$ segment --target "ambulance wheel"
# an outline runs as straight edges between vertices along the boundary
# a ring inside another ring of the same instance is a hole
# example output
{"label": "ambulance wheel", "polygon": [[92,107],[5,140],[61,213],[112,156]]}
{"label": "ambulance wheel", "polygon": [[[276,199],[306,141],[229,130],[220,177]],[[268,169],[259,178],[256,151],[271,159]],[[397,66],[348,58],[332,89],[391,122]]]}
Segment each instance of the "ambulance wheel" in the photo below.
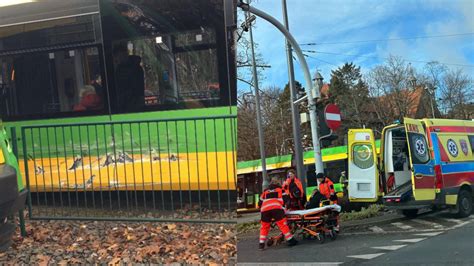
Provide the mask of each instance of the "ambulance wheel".
{"label": "ambulance wheel", "polygon": [[457,205],[458,213],[457,211],[456,216],[459,218],[463,218],[468,217],[471,213],[473,209],[473,201],[472,194],[468,191],[463,189],[459,192],[458,196]]}
{"label": "ambulance wheel", "polygon": [[404,209],[403,211],[402,209],[402,213],[405,217],[409,218],[413,218],[417,217],[418,213],[418,209]]}

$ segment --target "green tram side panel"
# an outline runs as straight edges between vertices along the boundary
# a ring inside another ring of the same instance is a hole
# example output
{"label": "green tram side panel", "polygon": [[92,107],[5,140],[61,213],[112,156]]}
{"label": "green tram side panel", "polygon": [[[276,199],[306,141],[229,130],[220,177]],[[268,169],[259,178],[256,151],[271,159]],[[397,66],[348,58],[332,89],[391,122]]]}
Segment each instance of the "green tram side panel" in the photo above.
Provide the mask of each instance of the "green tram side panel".
{"label": "green tram side panel", "polygon": [[[338,146],[336,147],[325,148],[321,150],[322,156],[327,156],[334,155],[342,153],[347,153],[347,146]],[[237,163],[237,169],[244,169],[250,167],[256,167],[261,166],[261,160],[257,159],[259,160],[243,161]],[[291,155],[281,155],[283,156],[270,157],[266,159],[267,164],[288,162],[291,161]],[[309,159],[314,158],[314,151],[308,151],[304,152],[303,159]],[[376,148],[380,148],[380,140],[376,140]]]}
{"label": "green tram side panel", "polygon": [[[163,154],[170,154],[204,152],[227,152],[235,150],[236,142],[236,119],[218,119],[159,122],[153,122],[135,123],[139,121],[196,117],[220,116],[229,114],[229,107],[212,108],[172,111],[163,111],[112,115],[112,122],[124,122],[112,125],[93,125],[76,126],[82,123],[101,123],[110,121],[110,116],[94,116],[77,118],[53,119],[23,122],[6,122],[7,132],[13,127],[17,127],[17,137],[21,137],[20,126],[53,125],[66,125],[57,127],[26,129],[25,134],[29,158],[49,158],[60,157],[99,155],[117,152],[125,152],[131,154],[146,154],[150,153]],[[23,144],[18,140],[20,157],[23,156]],[[236,111],[233,106],[232,113]]]}
{"label": "green tram side panel", "polygon": [[[278,156],[266,158],[266,165],[273,164],[292,161],[291,160],[291,155],[285,155],[281,156]],[[261,165],[261,160],[252,160],[250,161],[242,161],[237,163],[237,169],[243,169],[249,167],[260,167]]]}

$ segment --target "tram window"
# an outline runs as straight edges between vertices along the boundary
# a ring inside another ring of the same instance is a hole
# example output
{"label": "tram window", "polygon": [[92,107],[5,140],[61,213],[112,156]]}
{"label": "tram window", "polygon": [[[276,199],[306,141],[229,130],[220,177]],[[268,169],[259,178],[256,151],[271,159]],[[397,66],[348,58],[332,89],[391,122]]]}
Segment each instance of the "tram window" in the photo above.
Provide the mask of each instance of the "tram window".
{"label": "tram window", "polygon": [[217,58],[215,49],[206,49],[208,50],[194,51],[190,51],[176,54],[176,57],[178,78],[179,96],[182,101],[190,101],[198,99],[212,100],[219,99],[220,89],[217,72]]}
{"label": "tram window", "polygon": [[110,0],[100,1],[103,32],[105,58],[108,66],[114,66],[107,69],[109,90],[113,101],[112,112],[118,113],[203,107],[208,106],[220,106],[230,99],[229,81],[227,67],[226,39],[222,0],[168,0],[158,1],[146,0],[137,2],[126,0]]}
{"label": "tram window", "polygon": [[25,117],[31,118],[38,117],[54,117],[60,113],[89,111],[96,112],[104,109],[104,91],[101,84],[99,53],[98,47],[88,47],[90,48],[71,49],[37,53],[28,53],[9,57],[1,58],[0,63],[1,68],[0,83],[1,92],[0,97],[2,118],[10,119]]}
{"label": "tram window", "polygon": [[[219,100],[220,96],[217,55],[216,49],[206,43],[215,41],[215,35],[210,30],[199,33],[192,33],[186,32],[140,39],[117,41],[113,47],[113,53],[116,89],[118,106],[127,111],[143,108],[143,106],[150,106],[164,104],[174,104],[191,101],[202,100]],[[188,47],[187,44],[193,44],[197,42],[203,43],[204,47]],[[189,40],[190,35],[194,36],[194,41]]]}

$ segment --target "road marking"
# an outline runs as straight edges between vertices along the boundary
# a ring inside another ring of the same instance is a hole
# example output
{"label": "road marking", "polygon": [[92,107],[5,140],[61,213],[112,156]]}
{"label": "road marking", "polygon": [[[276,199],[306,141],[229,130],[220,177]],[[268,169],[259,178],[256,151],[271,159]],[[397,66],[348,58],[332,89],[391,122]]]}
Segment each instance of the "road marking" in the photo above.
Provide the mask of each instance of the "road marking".
{"label": "road marking", "polygon": [[309,265],[307,266],[316,265],[320,266],[331,265],[339,265],[345,263],[343,262],[320,262],[302,263],[291,263],[273,262],[266,262],[264,263],[240,263],[238,264],[244,266],[267,265],[276,265],[301,266],[299,265],[304,266]]}
{"label": "road marking", "polygon": [[[307,266],[314,265],[322,266],[329,265],[339,265],[344,263],[342,262],[319,262],[313,263],[313,262],[311,263],[286,263],[283,265],[289,265],[302,266],[309,265]],[[280,262],[279,264],[281,264]]]}
{"label": "road marking", "polygon": [[411,221],[421,224],[430,226],[437,229],[444,229],[444,226],[440,224],[433,222],[425,220],[419,219],[412,219]]}
{"label": "road marking", "polygon": [[458,224],[462,223],[463,221],[461,220],[449,218],[440,218],[446,221]]}
{"label": "road marking", "polygon": [[461,223],[460,223],[452,227],[452,229],[458,228],[470,223],[471,222],[473,221],[466,221]]}
{"label": "road marking", "polygon": [[377,226],[373,226],[369,228],[370,230],[376,233],[384,233],[385,231],[381,228]]}
{"label": "road marking", "polygon": [[406,230],[410,230],[415,229],[412,226],[404,224],[399,222],[394,222],[396,223],[390,223],[393,225],[401,229]]}
{"label": "road marking", "polygon": [[373,253],[375,254],[370,254],[356,255],[346,256],[348,257],[360,259],[364,259],[369,260],[377,257],[386,253]]}
{"label": "road marking", "polygon": [[432,232],[430,233],[424,233],[414,234],[417,236],[435,236],[440,234],[444,232]]}
{"label": "road marking", "polygon": [[414,243],[427,239],[425,238],[415,238],[413,239],[408,239],[398,240],[394,240],[392,241],[403,242]]}
{"label": "road marking", "polygon": [[375,249],[391,250],[393,250],[391,251],[399,249],[406,246],[407,245],[393,245],[391,246],[386,246],[374,247],[371,248]]}

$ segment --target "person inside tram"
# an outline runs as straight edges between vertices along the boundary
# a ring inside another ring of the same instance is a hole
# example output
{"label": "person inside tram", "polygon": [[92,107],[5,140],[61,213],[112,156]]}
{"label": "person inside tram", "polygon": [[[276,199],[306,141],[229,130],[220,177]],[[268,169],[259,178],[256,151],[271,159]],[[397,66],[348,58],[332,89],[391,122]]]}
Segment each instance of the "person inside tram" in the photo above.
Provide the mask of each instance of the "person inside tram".
{"label": "person inside tram", "polygon": [[91,84],[95,89],[96,94],[102,97],[104,96],[104,93],[102,83],[102,79],[100,74],[96,74],[91,82]]}
{"label": "person inside tram", "polygon": [[73,110],[76,111],[84,111],[97,110],[101,110],[103,107],[103,103],[101,97],[97,94],[95,89],[94,87],[90,85],[86,85],[81,89],[79,94],[80,98],[80,99],[79,103],[74,106]]}
{"label": "person inside tram", "polygon": [[130,111],[138,110],[139,111],[143,108],[145,101],[145,90],[144,71],[141,65],[141,57],[136,55],[129,55],[128,50],[126,46],[118,45],[114,50],[114,59],[116,63],[115,76],[118,101],[118,107],[123,110]]}

